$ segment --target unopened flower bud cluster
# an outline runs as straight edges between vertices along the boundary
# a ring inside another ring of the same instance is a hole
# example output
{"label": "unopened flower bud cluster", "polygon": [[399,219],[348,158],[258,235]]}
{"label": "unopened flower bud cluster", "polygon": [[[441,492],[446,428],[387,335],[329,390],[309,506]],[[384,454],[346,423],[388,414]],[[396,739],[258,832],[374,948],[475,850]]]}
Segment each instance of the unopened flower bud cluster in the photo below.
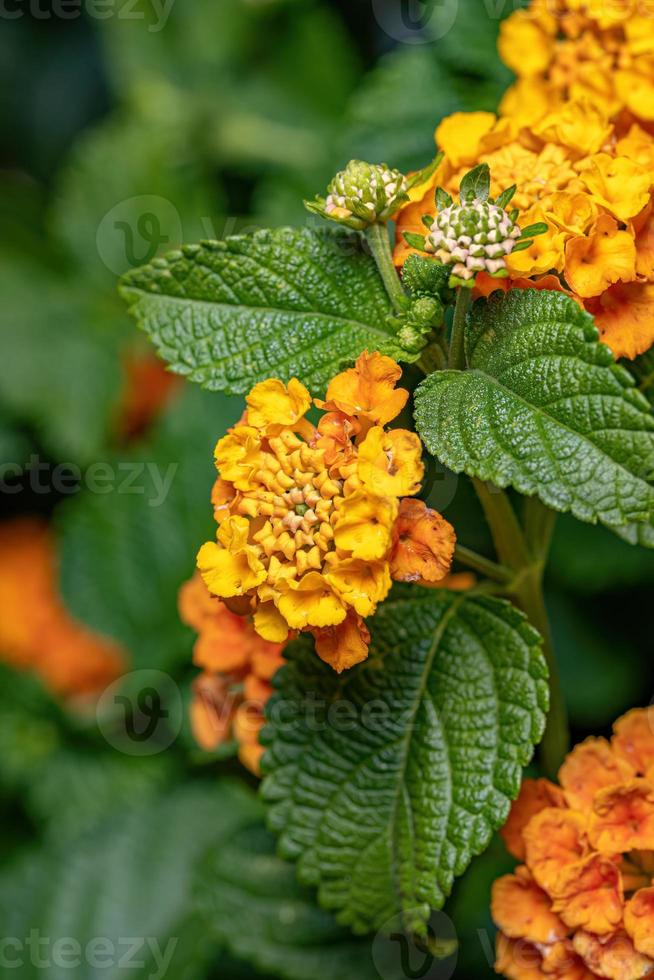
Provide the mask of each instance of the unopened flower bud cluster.
{"label": "unopened flower bud cluster", "polygon": [[336,218],[354,216],[366,223],[389,219],[402,201],[406,199],[407,181],[403,174],[384,165],[377,165],[359,161],[351,161],[345,170],[338,173],[329,186],[325,206],[325,213]]}
{"label": "unopened flower bud cluster", "polygon": [[485,271],[494,276],[501,275],[506,266],[506,257],[513,249],[516,241],[521,235],[521,230],[503,208],[485,201],[476,200],[462,205],[451,204],[438,213],[426,238],[425,250],[432,253],[444,264],[454,264],[452,275],[464,280],[471,280],[479,271]]}

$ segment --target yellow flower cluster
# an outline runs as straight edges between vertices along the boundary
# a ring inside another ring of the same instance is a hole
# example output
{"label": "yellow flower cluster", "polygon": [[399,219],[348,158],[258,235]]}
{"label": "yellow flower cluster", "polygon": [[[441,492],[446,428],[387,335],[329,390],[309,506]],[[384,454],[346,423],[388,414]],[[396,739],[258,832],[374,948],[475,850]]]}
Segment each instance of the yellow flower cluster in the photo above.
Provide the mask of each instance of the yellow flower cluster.
{"label": "yellow flower cluster", "polygon": [[295,378],[286,385],[274,378],[256,385],[246,398],[247,408],[241,421],[217,444],[214,457],[220,475],[213,492],[214,513],[218,524],[217,541],[203,544],[196,561],[209,592],[221,598],[237,613],[251,616],[258,635],[273,643],[283,643],[292,631],[309,631],[315,636],[317,653],[339,672],[366,658],[369,636],[363,621],[388,594],[392,577],[404,580],[437,582],[448,573],[454,549],[454,532],[446,520],[420,502],[400,499],[418,493],[423,474],[420,440],[412,431],[385,428],[403,409],[409,392],[395,387],[402,371],[391,358],[364,352],[354,367],[336,376],[329,384],[326,401],[314,403],[325,411],[316,427],[305,417],[313,402],[306,387]]}
{"label": "yellow flower cluster", "polygon": [[465,172],[478,162],[487,162],[491,173],[491,195],[509,186],[518,185],[512,203],[520,212],[520,225],[545,221],[549,231],[534,238],[531,247],[507,256],[508,279],[501,284],[480,274],[477,285],[485,293],[497,288],[532,287],[567,290],[592,314],[603,338],[617,356],[635,357],[654,343],[654,137],[634,122],[624,134],[599,106],[581,98],[549,109],[535,121],[533,105],[516,104],[514,114],[498,117],[488,112],[457,113],[443,120],[436,130],[436,142],[446,156],[431,181],[411,190],[411,200],[398,216],[397,264],[401,266],[410,250],[401,240],[402,231],[421,231],[421,215],[435,212],[434,189],[439,184],[454,195]]}
{"label": "yellow flower cluster", "polygon": [[527,9],[515,11],[500,27],[499,49],[502,60],[518,75],[518,81],[507,93],[501,107],[502,114],[514,115],[517,109],[526,114],[525,123],[537,121],[544,114],[562,106],[567,99],[584,99],[626,129],[635,121],[645,125],[654,123],[654,2],[650,0],[533,0]]}
{"label": "yellow flower cluster", "polygon": [[654,714],[652,709],[634,709],[615,722],[613,739],[591,738],[575,747],[559,770],[559,786],[544,779],[525,781],[502,833],[509,850],[521,863],[513,874],[498,879],[493,886],[492,913],[499,930],[495,970],[510,980],[592,980],[597,977],[612,980],[634,980],[654,974]]}

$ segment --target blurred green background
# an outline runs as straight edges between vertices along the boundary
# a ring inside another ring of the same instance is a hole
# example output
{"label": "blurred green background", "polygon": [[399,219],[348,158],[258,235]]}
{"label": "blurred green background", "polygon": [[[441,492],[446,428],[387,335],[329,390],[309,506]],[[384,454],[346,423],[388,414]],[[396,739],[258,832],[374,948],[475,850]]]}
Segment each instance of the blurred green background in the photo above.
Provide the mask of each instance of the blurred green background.
{"label": "blurred green background", "polygon": [[[240,413],[239,401],[179,387],[146,407],[131,428],[124,423],[130,364],[148,362],[148,345],[126,315],[115,288],[120,272],[184,241],[232,234],[266,225],[313,223],[302,207],[351,156],[409,169],[431,158],[435,124],[458,109],[493,109],[510,78],[494,51],[498,22],[514,5],[467,0],[426,3],[371,0],[172,0],[170,6],[141,0],[99,4],[34,0],[3,7],[0,37],[0,427],[3,521],[37,513],[56,533],[60,586],[67,606],[78,620],[123,644],[133,671],[166,671],[183,694],[153,755],[135,756],[111,719],[84,704],[60,703],[33,674],[3,666],[0,676],[0,938],[1,976],[93,979],[160,976],[156,950],[177,939],[165,976],[193,980],[263,976],[294,979],[452,976],[453,959],[420,973],[377,955],[370,941],[349,938],[295,883],[294,870],[277,859],[249,778],[227,750],[211,757],[195,749],[186,723],[175,737],[190,694],[192,634],[177,621],[176,590],[192,572],[194,551],[211,526],[208,500],[214,440]],[[654,556],[622,544],[609,533],[561,518],[554,542],[548,598],[575,737],[606,731],[619,712],[649,700],[652,683],[648,601],[654,580]],[[461,939],[455,976],[489,978],[492,932],[488,909],[490,882],[511,864],[498,840],[459,883],[446,909]],[[86,474],[96,464],[176,467],[170,491],[157,507],[146,468],[142,493],[90,491]],[[464,544],[484,550],[490,546],[483,520],[466,486],[450,475],[436,482],[431,499],[453,521]],[[74,937],[83,946],[95,937],[152,939],[131,957],[144,964],[72,965],[51,947],[61,937]],[[42,464],[50,474],[63,463],[73,475],[67,486],[36,490],[30,474]],[[18,947],[34,929],[52,941],[40,950],[22,946],[23,967],[14,970]],[[145,673],[124,680],[127,697],[155,676]]]}

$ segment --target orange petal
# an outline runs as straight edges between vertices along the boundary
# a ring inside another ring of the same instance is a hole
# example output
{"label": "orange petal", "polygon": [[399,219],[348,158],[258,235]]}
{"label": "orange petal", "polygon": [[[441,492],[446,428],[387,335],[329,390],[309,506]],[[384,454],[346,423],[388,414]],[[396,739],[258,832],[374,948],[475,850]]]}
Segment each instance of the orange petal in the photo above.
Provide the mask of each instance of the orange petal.
{"label": "orange petal", "polygon": [[635,278],[636,248],[633,236],[630,232],[619,229],[617,221],[608,215],[601,215],[587,236],[575,236],[567,242],[565,249],[565,276],[572,289],[580,296],[587,298],[600,295],[611,285],[621,280],[628,282]]}
{"label": "orange petal", "polygon": [[614,733],[612,740],[612,745],[615,753],[623,758],[633,769],[637,775],[645,775],[654,764],[654,707],[633,709],[616,721],[613,727]]}
{"label": "orange petal", "polygon": [[575,951],[579,954],[589,969],[595,974],[608,980],[639,980],[651,973],[654,968],[654,963],[636,951],[630,938],[623,931],[604,937],[600,937],[580,929],[574,936],[572,940]]}
{"label": "orange petal", "polygon": [[354,368],[349,369],[334,377],[329,383],[325,403],[317,400],[316,404],[331,411],[340,411],[347,415],[365,419],[382,426],[394,419],[403,410],[409,395],[408,391],[395,387],[402,374],[401,368],[392,358],[373,352],[364,351],[358,358]]}
{"label": "orange petal", "polygon": [[604,738],[590,738],[575,746],[562,765],[559,772],[559,781],[563,789],[567,803],[571,808],[579,810],[591,810],[594,795],[604,787],[623,782],[632,778],[635,774],[632,768],[612,750],[611,745]]}
{"label": "orange petal", "polygon": [[620,785],[611,786],[599,791],[594,799],[593,810],[589,824],[589,835],[592,845],[601,852],[607,854],[617,854],[636,849],[650,850],[654,849],[654,785],[644,779],[635,779]]}
{"label": "orange petal", "polygon": [[623,892],[620,872],[613,862],[597,854],[592,855],[564,869],[557,882],[556,897],[552,908],[571,929],[583,928],[600,935],[611,933],[621,924],[623,908]]}
{"label": "orange petal", "polygon": [[631,359],[648,350],[654,342],[654,283],[629,282],[613,286],[596,299],[586,303],[588,311],[593,314],[603,342],[609,346],[617,358],[624,357]]}
{"label": "orange petal", "polygon": [[428,508],[423,501],[406,498],[401,501],[398,517],[393,528],[393,539],[391,555],[391,575],[397,581],[414,582],[421,581],[433,583],[442,580],[449,570],[453,559],[456,537],[454,529],[438,512]]}
{"label": "orange petal", "polygon": [[627,903],[624,912],[624,922],[625,928],[632,940],[637,951],[649,957],[654,959],[654,887],[641,888]]}
{"label": "orange petal", "polygon": [[370,634],[362,619],[355,615],[350,614],[341,625],[312,631],[315,638],[317,655],[339,673],[366,659],[368,655],[368,647],[370,640]]}
{"label": "orange petal", "polygon": [[561,789],[553,783],[543,778],[537,779],[525,779],[522,783],[519,795],[513,803],[509,816],[500,833],[509,852],[520,861],[524,860],[526,852],[523,833],[526,826],[535,815],[546,808],[565,807],[565,800]]}
{"label": "orange petal", "polygon": [[494,922],[503,933],[510,938],[519,939],[526,939],[534,943],[552,943],[566,937],[568,928],[552,910],[550,897],[534,882],[526,867],[522,866],[517,869],[515,874],[504,876],[494,882],[492,889],[491,912]]}
{"label": "orange petal", "polygon": [[574,864],[584,856],[586,841],[585,829],[586,819],[583,815],[574,811],[555,808],[547,808],[534,815],[523,831],[526,855],[526,862],[538,884],[550,894],[555,894],[562,874],[569,866]]}
{"label": "orange petal", "polygon": [[593,980],[594,975],[588,971],[580,957],[576,954],[569,941],[560,941],[549,945],[543,944],[535,945],[523,939],[511,939],[499,932],[497,937],[495,971],[510,980]]}
{"label": "orange petal", "polygon": [[190,709],[191,726],[195,740],[205,751],[214,751],[217,746],[229,738],[234,711],[239,697],[229,692],[229,683],[226,679],[202,674],[193,683],[193,699]]}

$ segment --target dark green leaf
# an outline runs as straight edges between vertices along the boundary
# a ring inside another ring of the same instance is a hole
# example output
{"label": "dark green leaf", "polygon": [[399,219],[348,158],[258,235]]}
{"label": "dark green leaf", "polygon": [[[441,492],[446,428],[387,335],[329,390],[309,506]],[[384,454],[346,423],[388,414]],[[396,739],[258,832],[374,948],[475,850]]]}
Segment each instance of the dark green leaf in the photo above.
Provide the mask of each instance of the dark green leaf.
{"label": "dark green leaf", "polygon": [[460,193],[462,202],[474,200],[487,201],[490,190],[490,170],[487,163],[482,163],[475,167],[462,178],[460,186]]}
{"label": "dark green leaf", "polygon": [[464,472],[503,487],[511,485],[526,495],[536,494],[548,505],[559,511],[571,511],[577,518],[593,523],[599,521],[630,536],[647,527],[654,511],[654,489],[649,482],[654,474],[654,421],[645,398],[635,390],[629,374],[614,361],[609,349],[597,342],[597,332],[590,317],[574,301],[559,292],[516,290],[476,303],[470,316],[467,338],[468,371],[434,373],[419,388],[416,395],[416,423],[428,450],[455,472]]}
{"label": "dark green leaf", "polygon": [[[451,205],[453,201],[452,196],[439,186],[435,192],[435,202],[436,206],[439,211],[443,210]],[[433,218],[430,219],[433,224]]]}
{"label": "dark green leaf", "polygon": [[536,633],[513,607],[499,600],[411,588],[384,604],[373,621],[373,653],[368,661],[339,677],[304,643],[289,651],[290,662],[278,675],[278,689],[267,709],[264,797],[271,803],[270,824],[280,835],[281,855],[298,860],[301,881],[318,887],[320,903],[357,932],[389,929],[389,921],[400,914],[406,927],[423,935],[432,909],[442,906],[454,879],[487,844],[494,828],[501,825],[519,788],[522,770],[542,733],[547,702],[546,670]]}
{"label": "dark green leaf", "polygon": [[546,233],[548,229],[548,225],[544,222],[536,222],[521,229],[521,239],[532,237]]}
{"label": "dark green leaf", "polygon": [[495,202],[498,207],[506,209],[513,197],[517,189],[517,185],[514,184],[504,190],[497,198]]}
{"label": "dark green leaf", "polygon": [[323,980],[378,980],[383,963],[383,980],[404,980],[404,974],[383,943],[376,941],[374,966],[372,941],[353,937],[350,932],[338,926],[332,916],[318,908],[312,895],[298,884],[293,866],[275,856],[275,838],[261,826],[254,825],[236,833],[227,846],[216,849],[208,855],[197,883],[197,904],[213,934],[234,956],[286,980],[306,980],[311,977],[319,977]]}
{"label": "dark green leaf", "polygon": [[413,232],[403,232],[403,236],[408,244],[413,248],[415,248],[424,251],[425,241],[425,237]]}
{"label": "dark green leaf", "polygon": [[450,266],[446,266],[434,259],[412,254],[407,259],[402,269],[402,282],[413,298],[425,296],[435,297],[442,301],[444,294],[449,295],[448,281],[450,272]]}
{"label": "dark green leaf", "polygon": [[295,375],[319,395],[344,361],[352,360],[366,348],[374,350],[390,340],[391,330],[385,323],[391,307],[372,258],[362,251],[359,236],[323,231],[284,229],[191,246],[124,276],[122,290],[132,312],[174,370],[211,389],[242,393],[260,380],[273,376],[286,380]]}
{"label": "dark green leaf", "polygon": [[190,632],[181,624],[177,611],[177,593],[181,584],[192,574],[197,547],[214,533],[209,497],[212,480],[215,476],[212,454],[215,441],[240,414],[241,405],[191,387],[171,406],[151,444],[142,447],[123,458],[108,461],[114,479],[99,493],[89,492],[68,501],[59,513],[62,594],[69,609],[84,623],[118,640],[127,648],[134,666],[164,668],[177,660],[190,659]]}

